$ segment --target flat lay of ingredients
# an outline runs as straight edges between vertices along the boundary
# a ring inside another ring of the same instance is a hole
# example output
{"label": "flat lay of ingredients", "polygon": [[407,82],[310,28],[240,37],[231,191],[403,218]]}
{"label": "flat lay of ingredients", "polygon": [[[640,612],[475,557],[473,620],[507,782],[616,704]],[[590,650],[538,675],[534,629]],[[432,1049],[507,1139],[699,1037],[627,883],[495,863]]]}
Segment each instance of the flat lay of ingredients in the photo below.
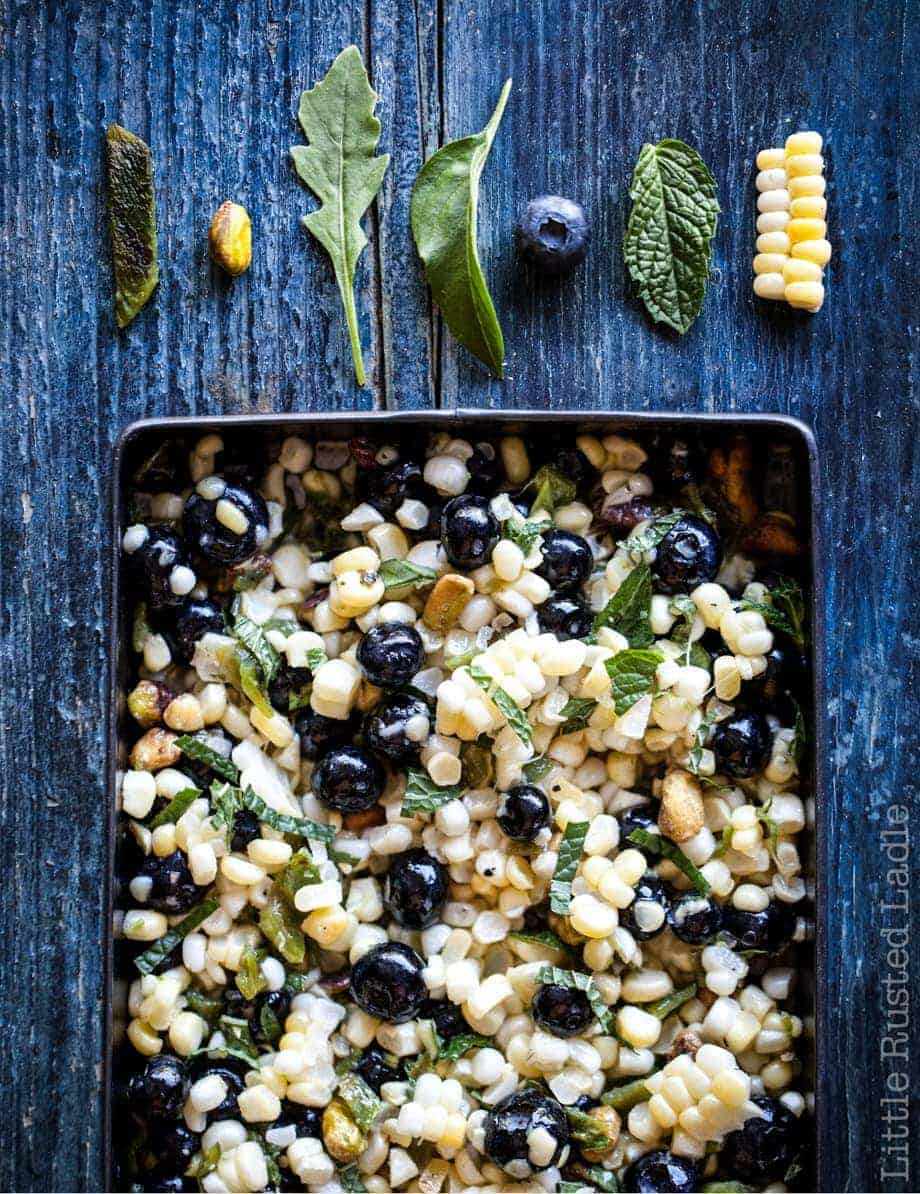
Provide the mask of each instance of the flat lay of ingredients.
{"label": "flat lay of ingredients", "polygon": [[[303,224],[328,255],[339,290],[358,385],[367,384],[355,298],[355,270],[368,241],[361,222],[380,189],[391,157],[377,152],[382,127],[375,113],[377,101],[359,50],[352,45],[341,52],[320,82],[301,95],[298,116],[307,144],[290,148],[294,170],[321,205],[303,217]],[[700,314],[709,282],[719,211],[716,182],[696,148],[669,137],[640,149],[629,189],[630,207],[621,253],[638,295],[652,320],[685,335]],[[479,259],[477,229],[480,180],[512,90],[507,79],[484,129],[443,145],[420,167],[411,189],[410,230],[434,301],[453,337],[497,378],[504,377],[505,345],[501,323]],[[762,150],[757,156],[757,233],[753,294],[816,314],[824,302],[823,270],[832,255],[827,235],[823,143],[819,133],[805,131],[787,136],[785,147]],[[159,280],[151,150],[138,137],[112,124],[107,138],[107,169],[117,324],[125,328],[147,302]],[[520,258],[549,277],[573,270],[589,251],[589,223],[583,208],[571,198],[545,194],[530,201],[514,229]],[[251,223],[245,207],[229,201],[216,212],[209,233],[210,256],[231,277],[247,271],[251,261]]]}
{"label": "flat lay of ingredients", "polygon": [[[129,752],[119,779],[118,964],[131,975],[116,1068],[117,1189],[233,1191],[779,1191],[806,1186],[812,1144],[809,997],[801,988],[796,945],[809,939],[803,834],[812,817],[806,738],[805,528],[797,526],[788,451],[767,437],[587,434],[405,435],[394,429],[369,440],[205,435],[190,445],[168,438],[135,470],[121,549],[130,611],[131,670],[123,700]],[[434,155],[417,183],[412,214],[428,276],[479,328],[477,350],[502,356],[474,248],[476,189],[507,91],[485,130]],[[650,279],[644,299],[677,325],[691,318],[715,222],[715,196],[703,164],[676,143],[643,149],[628,240],[639,272],[648,247],[659,263],[673,173],[695,173],[707,235],[674,240],[676,274]],[[583,252],[540,221],[583,230],[583,213],[544,195],[517,232],[535,255]],[[335,261],[346,310],[360,238],[351,230],[310,224]],[[384,169],[367,109],[362,170],[344,210],[356,213]],[[454,225],[437,199],[466,214],[467,275],[452,275]],[[319,87],[300,107],[305,130],[321,122]],[[303,154],[297,169],[322,191],[321,168]]]}

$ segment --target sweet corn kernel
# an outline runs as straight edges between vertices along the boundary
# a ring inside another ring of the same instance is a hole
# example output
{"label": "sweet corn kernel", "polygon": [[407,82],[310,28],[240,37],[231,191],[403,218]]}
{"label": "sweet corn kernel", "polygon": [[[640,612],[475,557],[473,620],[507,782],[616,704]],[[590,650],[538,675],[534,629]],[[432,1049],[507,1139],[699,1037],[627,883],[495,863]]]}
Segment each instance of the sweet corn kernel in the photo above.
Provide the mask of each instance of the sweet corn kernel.
{"label": "sweet corn kernel", "polygon": [[820,309],[823,303],[825,294],[824,287],[818,282],[796,282],[787,285],[785,294],[786,300],[790,306],[814,312]]}
{"label": "sweet corn kernel", "polygon": [[795,257],[789,257],[783,269],[783,278],[786,284],[797,282],[822,282],[823,272],[821,266],[814,262]]}
{"label": "sweet corn kernel", "polygon": [[788,135],[785,144],[785,155],[792,156],[806,154],[820,154],[823,144],[823,139],[819,133],[812,131],[802,131]]}
{"label": "sweet corn kernel", "polygon": [[814,262],[819,265],[824,266],[830,261],[832,251],[830,243],[825,239],[817,239],[798,242],[791,247],[791,256]]}
{"label": "sweet corn kernel", "polygon": [[822,176],[824,169],[824,158],[819,154],[796,154],[787,157],[785,170],[790,182],[796,178],[815,176]]}

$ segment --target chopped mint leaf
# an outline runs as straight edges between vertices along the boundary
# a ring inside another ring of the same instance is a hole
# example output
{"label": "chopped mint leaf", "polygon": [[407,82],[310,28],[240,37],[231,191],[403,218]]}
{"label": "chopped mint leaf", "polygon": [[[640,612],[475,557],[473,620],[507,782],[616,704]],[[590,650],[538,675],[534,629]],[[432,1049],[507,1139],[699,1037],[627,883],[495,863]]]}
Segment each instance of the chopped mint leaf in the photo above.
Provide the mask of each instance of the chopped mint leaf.
{"label": "chopped mint leaf", "polygon": [[[584,1149],[609,1149],[613,1143],[599,1120],[573,1106],[565,1106],[565,1111],[571,1127],[571,1137]],[[574,1182],[575,1189],[581,1188]]]}
{"label": "chopped mint leaf", "polygon": [[[300,926],[303,917],[292,909],[289,903],[277,886],[273,885],[269,892],[267,900],[259,915],[259,927],[264,935],[285,960],[293,965],[301,965],[306,955],[306,940]],[[291,983],[295,976],[289,973],[286,984]]]}
{"label": "chopped mint leaf", "polygon": [[260,821],[280,832],[302,838],[311,839],[327,843],[334,839],[336,831],[332,826],[326,826],[310,820],[282,814],[271,808],[249,788],[242,791],[241,798],[243,807],[254,813]]}
{"label": "chopped mint leaf", "polygon": [[657,517],[649,526],[639,532],[635,532],[622,542],[621,546],[629,555],[640,559],[647,552],[657,547],[664,538],[686,513],[684,510],[676,510],[669,514]]}
{"label": "chopped mint leaf", "polygon": [[578,732],[585,729],[591,715],[597,707],[597,701],[589,698],[579,698],[571,697],[559,713],[565,720],[559,731],[560,736]]}
{"label": "chopped mint leaf", "polygon": [[572,970],[567,970],[548,965],[542,967],[538,973],[537,982],[542,985],[550,984],[564,986],[580,990],[585,993],[597,1020],[604,1032],[609,1032],[612,1021],[612,1011],[604,1002],[590,974]]}
{"label": "chopped mint leaf", "polygon": [[652,692],[654,688],[656,669],[665,657],[658,649],[631,648],[620,652],[605,661],[605,667],[610,677],[616,715],[620,716],[628,711],[641,697]]}
{"label": "chopped mint leaf", "polygon": [[550,930],[535,931],[521,930],[509,932],[509,938],[546,947],[555,951],[568,952],[569,948],[558,935]]}
{"label": "chopped mint leaf", "polygon": [[652,1015],[662,1020],[676,1011],[697,994],[697,983],[692,983],[644,1006],[643,1010]]}
{"label": "chopped mint leaf", "polygon": [[521,550],[525,557],[529,555],[540,536],[553,526],[550,520],[532,520],[513,517],[502,524],[502,536],[516,544]]}
{"label": "chopped mint leaf", "polygon": [[531,510],[531,514],[538,510],[543,510],[550,514],[554,513],[558,506],[566,505],[574,501],[576,494],[575,483],[554,466],[548,463],[539,469],[530,483],[536,488],[536,494]]}
{"label": "chopped mint leaf", "polygon": [[441,1043],[438,1053],[438,1060],[455,1060],[472,1050],[482,1048],[495,1046],[493,1038],[471,1033],[458,1035],[445,1042]]}
{"label": "chopped mint leaf", "polygon": [[232,629],[233,635],[249,652],[261,669],[265,685],[269,685],[276,677],[280,664],[280,658],[278,653],[268,640],[262,628],[244,615],[236,614]]}
{"label": "chopped mint leaf", "polygon": [[219,906],[218,901],[212,897],[203,901],[191,910],[179,924],[171,928],[156,942],[134,960],[135,967],[144,975],[150,974],[164,961],[189,933],[198,928]]}
{"label": "chopped mint leaf", "polygon": [[350,1194],[366,1194],[367,1189],[364,1183],[356,1164],[351,1164],[338,1170],[338,1180],[343,1190]]}
{"label": "chopped mint leaf", "polygon": [[238,667],[241,691],[264,716],[269,718],[274,716],[274,711],[266,688],[263,683],[261,667],[254,657],[246,651],[239,652]]}
{"label": "chopped mint leaf", "polygon": [[433,583],[437,578],[437,574],[433,569],[415,564],[407,560],[391,559],[383,562],[378,572],[378,576],[384,583],[386,590],[403,588],[410,585],[415,588],[421,588]]}
{"label": "chopped mint leaf", "polygon": [[191,735],[181,735],[175,739],[175,745],[188,757],[207,766],[223,779],[231,783],[236,783],[239,777],[239,771],[229,758],[219,754],[202,739]]}
{"label": "chopped mint leaf", "polygon": [[275,876],[275,885],[289,901],[293,906],[296,893],[302,887],[321,882],[321,877],[319,869],[308,850],[303,848],[296,851],[281,872]]}
{"label": "chopped mint leaf", "polygon": [[553,768],[555,764],[545,756],[540,756],[523,765],[522,770],[522,776],[525,782],[535,784],[546,776]]}
{"label": "chopped mint leaf", "polygon": [[439,787],[424,771],[410,768],[407,772],[406,788],[401,812],[403,816],[410,817],[422,812],[432,813],[442,806],[462,796],[462,788],[458,786]]}
{"label": "chopped mint leaf", "polygon": [[705,877],[676,844],[660,835],[651,833],[644,829],[638,827],[630,833],[627,840],[636,845],[641,846],[669,860],[687,877],[698,892],[703,895],[708,895],[711,887]]}
{"label": "chopped mint leaf", "polygon": [[340,1078],[336,1093],[345,1103],[358,1127],[365,1133],[369,1131],[383,1107],[383,1103],[361,1076],[353,1072],[349,1072]]}
{"label": "chopped mint leaf", "polygon": [[175,824],[201,794],[201,790],[194,787],[188,787],[178,792],[170,801],[148,824],[148,828],[152,830],[166,824]]}
{"label": "chopped mint leaf", "polygon": [[595,615],[594,632],[607,627],[623,635],[633,648],[646,647],[655,640],[650,627],[650,610],[652,595],[651,573],[647,564],[640,564],[630,572],[602,610]]}
{"label": "chopped mint leaf", "polygon": [[643,1079],[636,1079],[610,1089],[602,1094],[601,1101],[605,1104],[613,1107],[617,1110],[623,1112],[628,1111],[639,1103],[649,1099],[650,1093]]}
{"label": "chopped mint leaf", "polygon": [[525,713],[505,690],[499,686],[492,690],[495,681],[486,671],[477,665],[472,665],[469,670],[471,677],[494,703],[505,718],[508,724],[525,746],[532,745],[532,729]]}
{"label": "chopped mint leaf", "polygon": [[795,713],[793,738],[790,744],[790,753],[798,769],[801,764],[807,743],[807,732],[801,707],[797,702],[793,701]]}
{"label": "chopped mint leaf", "polygon": [[571,898],[571,886],[577,870],[590,823],[584,822],[570,822],[567,826],[559,845],[557,861],[550,887],[550,903],[552,911],[561,915],[568,915]]}

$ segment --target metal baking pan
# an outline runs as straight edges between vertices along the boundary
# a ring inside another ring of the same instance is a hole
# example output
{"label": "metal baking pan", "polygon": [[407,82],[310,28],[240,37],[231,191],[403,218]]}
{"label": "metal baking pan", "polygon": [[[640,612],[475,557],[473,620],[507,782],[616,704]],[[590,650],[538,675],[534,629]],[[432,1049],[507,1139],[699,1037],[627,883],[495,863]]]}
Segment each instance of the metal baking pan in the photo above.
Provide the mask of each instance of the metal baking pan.
{"label": "metal baking pan", "polygon": [[[110,656],[107,725],[107,794],[108,860],[105,900],[109,927],[118,904],[117,780],[130,746],[123,698],[130,665],[128,644],[130,613],[124,600],[120,531],[126,525],[130,479],[141,462],[164,440],[175,440],[185,449],[208,431],[231,437],[242,435],[255,449],[293,434],[344,440],[357,436],[395,440],[413,440],[432,431],[445,431],[475,439],[495,434],[574,433],[648,435],[657,431],[691,433],[704,443],[720,441],[733,433],[746,432],[755,448],[781,443],[793,462],[797,525],[809,539],[804,575],[811,616],[810,766],[815,815],[806,844],[809,885],[807,914],[815,920],[815,936],[799,948],[804,998],[813,1002],[813,1020],[806,1020],[807,1030],[813,1028],[808,1077],[815,1096],[815,1165],[813,1190],[828,1189],[833,1133],[832,1110],[821,1097],[827,1049],[823,1046],[829,1032],[826,969],[828,942],[826,932],[826,745],[824,717],[824,617],[820,585],[823,558],[817,449],[811,428],[796,419],[782,415],[564,411],[488,411],[456,409],[413,412],[350,412],[149,419],[130,424],[122,433],[114,450],[111,497]],[[114,1189],[115,1149],[127,1142],[113,1139],[114,1090],[117,1071],[116,1053],[123,1034],[128,972],[116,956],[114,935],[109,928],[104,944],[105,1017],[103,1164],[106,1190]]]}

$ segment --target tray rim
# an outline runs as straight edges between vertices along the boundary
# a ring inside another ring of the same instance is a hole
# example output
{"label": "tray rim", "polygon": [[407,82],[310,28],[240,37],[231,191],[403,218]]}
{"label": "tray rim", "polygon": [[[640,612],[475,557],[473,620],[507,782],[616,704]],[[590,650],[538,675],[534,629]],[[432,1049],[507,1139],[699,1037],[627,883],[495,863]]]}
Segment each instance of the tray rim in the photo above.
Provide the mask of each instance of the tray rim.
{"label": "tray rim", "polygon": [[105,749],[106,868],[103,895],[103,947],[104,1053],[101,1063],[103,1126],[101,1137],[104,1190],[113,1190],[112,1091],[114,1031],[114,938],[113,927],[117,833],[118,723],[117,702],[121,639],[120,630],[121,574],[119,544],[124,488],[122,475],[126,452],[136,437],[152,432],[211,431],[235,427],[333,426],[358,421],[376,427],[422,424],[445,427],[466,425],[582,423],[586,426],[615,423],[633,430],[669,426],[781,431],[798,440],[808,464],[806,494],[811,549],[809,557],[811,581],[808,603],[811,618],[812,776],[814,855],[814,1111],[817,1190],[824,1190],[834,1120],[821,1095],[827,1052],[823,1044],[830,1025],[827,993],[827,911],[828,820],[826,804],[830,791],[827,774],[825,602],[819,582],[825,560],[819,452],[813,427],[800,418],[777,412],[634,411],[609,409],[570,409],[550,410],[453,407],[397,411],[360,409],[310,412],[250,412],[221,415],[154,416],[128,422],[113,443],[108,490],[110,542],[104,546],[108,557],[108,635],[107,690],[104,723]]}

